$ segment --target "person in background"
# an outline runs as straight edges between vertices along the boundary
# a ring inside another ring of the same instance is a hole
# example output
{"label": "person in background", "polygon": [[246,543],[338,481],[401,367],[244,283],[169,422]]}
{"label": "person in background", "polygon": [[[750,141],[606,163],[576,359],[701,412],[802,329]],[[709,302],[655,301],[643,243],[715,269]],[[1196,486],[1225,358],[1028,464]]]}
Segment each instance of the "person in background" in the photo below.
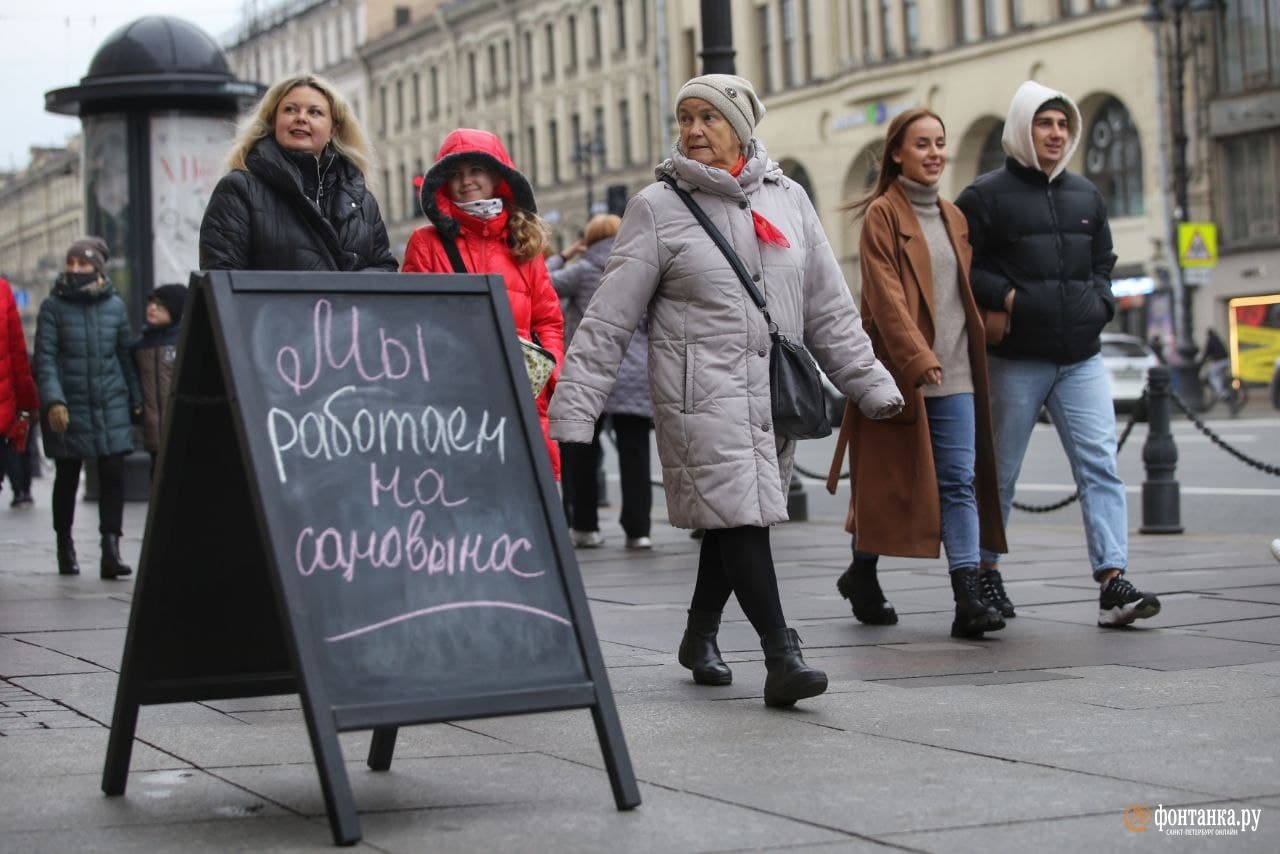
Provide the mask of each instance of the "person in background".
{"label": "person in background", "polygon": [[[627,549],[651,549],[650,429],[652,422],[652,407],[648,385],[648,342],[646,322],[642,319],[629,343],[590,444],[565,443],[561,448],[565,492],[570,503],[572,536],[575,546],[587,548],[602,546],[604,539],[599,530],[597,464],[601,455],[600,434],[606,419],[612,426],[619,462],[622,498],[621,519]],[[582,238],[548,262],[552,283],[564,306],[567,337],[569,341],[598,286],[622,219],[612,214],[599,214],[588,222]],[[578,257],[576,261],[566,266],[566,261]]]}
{"label": "person in background", "polygon": [[4,471],[0,476],[7,473],[14,495],[10,506],[16,508],[31,505],[31,472],[25,447],[17,448],[19,434],[25,443],[34,416],[39,407],[37,392],[28,356],[26,342],[12,289],[6,280],[0,276],[0,454],[4,459]]}
{"label": "person in background", "polygon": [[[876,577],[878,555],[933,558],[944,545],[956,608],[951,635],[972,638],[1005,627],[1002,616],[985,597],[979,581],[979,543],[996,552],[1006,551],[996,475],[985,352],[985,326],[969,287],[970,252],[964,215],[937,191],[947,160],[946,130],[939,115],[916,107],[899,114],[888,124],[879,179],[867,197],[847,207],[865,218],[860,238],[862,320],[879,360],[891,371],[907,403],[901,414],[881,421],[866,418],[855,406],[847,405],[832,467],[833,476],[842,463],[848,443],[851,492],[846,528],[854,535],[853,561],[836,585],[860,621],[872,624],[896,624],[897,614],[884,597]],[[989,585],[1001,583],[995,570],[986,576]],[[835,494],[835,476],[828,480],[828,490]]]}
{"label": "person in background", "polygon": [[[701,685],[729,685],[733,673],[720,655],[716,639],[722,610],[734,593],[760,639],[768,671],[763,692],[766,705],[787,706],[827,690],[827,674],[804,663],[798,633],[785,622],[770,545],[769,526],[787,520],[787,494],[796,444],[775,434],[771,413],[769,325],[730,264],[673,188],[660,179],[631,198],[599,287],[575,335],[551,408],[552,435],[564,443],[590,443],[636,327],[647,317],[649,340],[649,381],[670,522],[680,528],[704,528],[697,579],[677,659]],[[806,343],[833,383],[868,415],[888,418],[902,407],[902,398],[888,372],[876,361],[843,276],[804,187],[786,177],[753,133],[765,110],[750,81],[734,75],[710,74],[688,80],[674,99],[679,134],[670,157],[656,171],[685,189],[720,227],[765,296],[779,334]]]}
{"label": "person in background", "polygon": [[151,476],[154,481],[155,465],[161,444],[161,432],[169,400],[181,321],[188,289],[179,283],[158,286],[148,297],[142,334],[130,345],[140,380],[143,402],[143,444],[151,458]]}
{"label": "person in background", "polygon": [[1230,370],[1231,366],[1230,354],[1224,342],[1214,329],[1210,328],[1206,331],[1205,343],[1201,359],[1201,369],[1206,372],[1206,376],[1215,398],[1223,396],[1231,376]]}
{"label": "person in background", "polygon": [[351,108],[331,82],[314,74],[291,75],[272,86],[241,125],[228,158],[229,172],[215,186],[200,227],[200,267],[205,270],[394,271],[398,268],[377,203],[365,184],[371,157],[368,141]]}
{"label": "person in background", "polygon": [[[501,274],[505,283],[518,337],[538,343],[555,357],[557,374],[564,355],[564,323],[559,300],[552,285],[542,253],[548,242],[548,230],[537,214],[532,187],[524,175],[517,171],[499,137],[487,131],[460,127],[447,134],[432,165],[424,175],[419,199],[431,224],[414,229],[406,248],[403,272],[442,273],[460,272]],[[547,434],[547,405],[556,382],[555,373],[535,401],[554,474],[560,478],[559,448]],[[458,271],[449,252],[456,252],[463,269]]]}
{"label": "person in background", "polygon": [[142,413],[141,391],[129,349],[131,335],[126,308],[104,272],[110,251],[101,237],[78,238],[67,250],[65,272],[57,276],[52,293],[41,305],[37,319],[35,366],[38,389],[47,429],[43,431],[45,454],[54,459],[53,516],[59,574],[74,575],[80,572],[72,535],[76,499],[83,460],[96,460],[99,491],[98,505],[101,542],[100,577],[114,579],[130,575],[132,571],[121,559],[119,545],[122,534],[124,493],[124,459],[133,449],[133,423]]}
{"label": "person in background", "polygon": [[[1015,488],[1034,425],[1042,408],[1047,409],[1069,460],[1079,494],[1092,577],[1100,586],[1098,625],[1116,628],[1159,613],[1159,598],[1136,588],[1125,576],[1128,563],[1128,517],[1124,484],[1117,472],[1115,414],[1108,376],[1101,354],[1100,331],[1116,314],[1110,279],[1115,260],[1104,198],[1091,181],[1066,169],[1083,133],[1078,106],[1064,93],[1028,80],[1014,94],[1001,138],[1008,158],[1002,168],[980,176],[955,199],[967,218],[973,258],[970,280],[978,306],[1008,315],[1007,333],[989,352],[988,361],[1002,515],[1007,526]],[[998,568],[999,553],[983,549],[983,577]],[[988,596],[1006,616],[1014,607],[1007,597]]]}

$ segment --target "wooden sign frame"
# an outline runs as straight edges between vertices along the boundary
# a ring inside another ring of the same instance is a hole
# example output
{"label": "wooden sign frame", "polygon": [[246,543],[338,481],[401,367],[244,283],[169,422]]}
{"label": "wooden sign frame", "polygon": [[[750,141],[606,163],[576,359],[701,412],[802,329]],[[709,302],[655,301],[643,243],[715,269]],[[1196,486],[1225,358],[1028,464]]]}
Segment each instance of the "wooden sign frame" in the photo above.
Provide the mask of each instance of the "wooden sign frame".
{"label": "wooden sign frame", "polygon": [[[583,708],[591,711],[616,806],[623,811],[639,805],[640,798],[547,454],[532,453],[539,497],[586,680],[531,689],[335,706],[305,620],[305,595],[297,573],[284,571],[273,542],[283,534],[270,505],[271,458],[250,433],[250,415],[265,406],[264,392],[235,303],[246,295],[337,295],[366,297],[420,295],[424,313],[430,312],[432,294],[473,295],[489,307],[501,340],[475,342],[504,358],[518,410],[516,429],[532,449],[544,442],[534,401],[530,396],[503,281],[500,276],[416,275],[369,273],[212,272],[193,275],[175,375],[174,388],[148,514],[102,780],[106,795],[124,795],[140,705],[299,693],[335,844],[350,845],[362,838],[337,733],[373,729],[368,766],[378,772],[389,768],[399,725]],[[212,507],[208,497],[214,484],[248,499]]]}

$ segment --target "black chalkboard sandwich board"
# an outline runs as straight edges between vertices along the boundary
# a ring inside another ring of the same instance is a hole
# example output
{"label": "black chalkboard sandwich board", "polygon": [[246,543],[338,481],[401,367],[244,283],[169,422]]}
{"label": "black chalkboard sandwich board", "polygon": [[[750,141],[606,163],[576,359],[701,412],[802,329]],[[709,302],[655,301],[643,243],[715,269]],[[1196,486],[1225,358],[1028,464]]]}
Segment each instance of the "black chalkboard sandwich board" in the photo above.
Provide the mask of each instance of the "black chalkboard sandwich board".
{"label": "black chalkboard sandwich board", "polygon": [[169,414],[146,526],[102,784],[107,795],[123,795],[139,705],[296,692],[301,698],[335,842],[351,845],[361,834],[337,738],[339,731],[374,729],[368,766],[388,769],[400,725],[573,708],[591,708],[617,808],[636,807],[639,796],[566,528],[502,281],[494,276],[247,272],[194,274]]}

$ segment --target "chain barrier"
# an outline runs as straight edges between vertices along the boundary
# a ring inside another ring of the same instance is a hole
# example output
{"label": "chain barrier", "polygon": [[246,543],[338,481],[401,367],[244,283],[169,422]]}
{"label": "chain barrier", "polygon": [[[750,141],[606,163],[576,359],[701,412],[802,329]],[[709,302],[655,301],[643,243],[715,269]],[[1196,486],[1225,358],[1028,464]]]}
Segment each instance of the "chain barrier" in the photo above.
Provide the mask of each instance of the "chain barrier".
{"label": "chain barrier", "polygon": [[1247,455],[1230,445],[1210,428],[1201,421],[1190,407],[1177,394],[1170,394],[1172,401],[1182,412],[1210,441],[1241,461],[1254,468],[1270,475],[1280,475],[1280,466],[1273,465],[1262,462]]}

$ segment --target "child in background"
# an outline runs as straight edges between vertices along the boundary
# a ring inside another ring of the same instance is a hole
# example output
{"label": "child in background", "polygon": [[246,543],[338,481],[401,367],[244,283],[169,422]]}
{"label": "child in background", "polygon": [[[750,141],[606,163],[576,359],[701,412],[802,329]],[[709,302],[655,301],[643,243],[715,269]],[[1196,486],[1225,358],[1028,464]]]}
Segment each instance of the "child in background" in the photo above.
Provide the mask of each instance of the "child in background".
{"label": "child in background", "polygon": [[132,343],[131,348],[141,384],[143,399],[143,420],[144,446],[151,458],[151,474],[154,481],[155,465],[161,443],[161,431],[169,399],[181,321],[187,293],[187,288],[179,284],[166,284],[158,287],[149,295],[145,313],[145,322],[141,335]]}

